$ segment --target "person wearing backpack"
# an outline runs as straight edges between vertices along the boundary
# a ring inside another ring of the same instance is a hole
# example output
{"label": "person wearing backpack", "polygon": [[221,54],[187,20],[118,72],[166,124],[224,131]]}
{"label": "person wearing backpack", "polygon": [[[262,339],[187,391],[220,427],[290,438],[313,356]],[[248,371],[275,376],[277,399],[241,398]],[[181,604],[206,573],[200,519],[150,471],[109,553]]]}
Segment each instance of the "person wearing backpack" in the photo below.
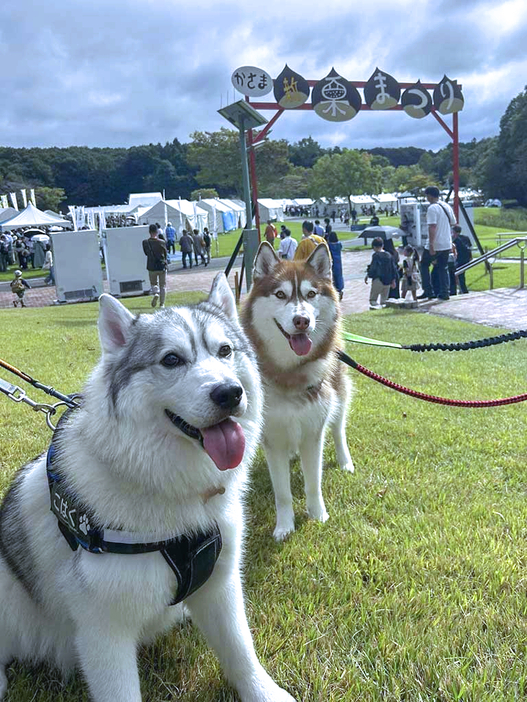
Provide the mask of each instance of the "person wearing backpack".
{"label": "person wearing backpack", "polygon": [[19,270],[15,270],[15,278],[10,282],[10,286],[12,291],[16,296],[13,302],[14,307],[17,307],[20,302],[21,307],[26,307],[24,300],[25,290],[31,288],[28,282],[22,277],[22,272]]}
{"label": "person wearing backpack", "polygon": [[[452,236],[456,257],[455,267],[459,268],[469,263],[472,259],[471,243],[469,237],[461,234],[462,229],[460,225],[455,225],[452,229]],[[466,294],[469,292],[465,280],[465,273],[456,275],[456,280],[462,294]]]}
{"label": "person wearing backpack", "polygon": [[149,225],[149,238],[142,241],[142,244],[144,253],[147,257],[147,269],[153,296],[151,304],[153,308],[156,306],[159,299],[161,309],[165,306],[167,257],[167,251],[165,242],[158,237],[158,228],[156,224]]}
{"label": "person wearing backpack", "polygon": [[[369,300],[370,309],[378,309],[385,306],[390,289],[395,287],[398,274],[396,265],[393,258],[388,252],[383,250],[383,240],[379,237],[375,237],[372,242],[373,253],[371,261],[368,267],[364,282],[367,284],[369,279],[371,279],[371,288]],[[380,305],[377,303],[380,295]]]}

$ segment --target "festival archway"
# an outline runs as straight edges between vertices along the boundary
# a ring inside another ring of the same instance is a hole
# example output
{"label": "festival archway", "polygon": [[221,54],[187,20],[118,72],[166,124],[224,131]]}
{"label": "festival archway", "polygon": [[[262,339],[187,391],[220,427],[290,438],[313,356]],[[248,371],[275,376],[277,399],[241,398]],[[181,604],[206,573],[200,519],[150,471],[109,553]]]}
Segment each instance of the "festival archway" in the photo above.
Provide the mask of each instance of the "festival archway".
{"label": "festival archway", "polygon": [[[400,83],[390,75],[377,68],[367,81],[349,81],[332,69],[326,77],[318,80],[308,80],[286,66],[275,80],[264,70],[249,66],[241,67],[232,72],[231,81],[236,90],[244,95],[247,102],[258,111],[273,111],[274,115],[258,134],[248,130],[249,158],[252,186],[252,200],[258,231],[260,227],[258,208],[258,190],[254,147],[264,139],[278,119],[288,110],[313,110],[320,118],[335,122],[350,121],[360,112],[377,111],[398,112],[403,111],[412,118],[421,119],[431,114],[448,135],[452,143],[452,158],[454,205],[455,215],[459,218],[459,137],[458,114],[464,107],[463,87],[445,75],[439,83]],[[275,102],[264,102],[257,100],[273,91]],[[442,116],[451,115],[452,125],[448,126]]]}

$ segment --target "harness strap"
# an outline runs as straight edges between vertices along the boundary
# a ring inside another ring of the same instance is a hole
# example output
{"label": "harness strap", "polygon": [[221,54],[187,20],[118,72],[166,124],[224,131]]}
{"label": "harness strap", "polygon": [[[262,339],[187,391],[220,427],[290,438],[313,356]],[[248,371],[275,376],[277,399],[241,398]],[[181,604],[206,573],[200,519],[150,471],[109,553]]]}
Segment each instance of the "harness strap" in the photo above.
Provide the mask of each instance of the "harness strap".
{"label": "harness strap", "polygon": [[115,530],[99,529],[93,526],[93,517],[64,486],[62,476],[53,470],[53,461],[56,451],[52,443],[47,452],[47,473],[51,502],[51,510],[57,518],[59,529],[72,550],[76,551],[80,547],[94,554],[110,553],[129,555],[160,551],[176,577],[177,583],[177,593],[170,604],[174,605],[184,600],[202,586],[211,576],[222,549],[222,541],[221,532],[216,524],[207,532],[193,536],[181,535],[167,535],[166,539],[158,539],[151,535]]}

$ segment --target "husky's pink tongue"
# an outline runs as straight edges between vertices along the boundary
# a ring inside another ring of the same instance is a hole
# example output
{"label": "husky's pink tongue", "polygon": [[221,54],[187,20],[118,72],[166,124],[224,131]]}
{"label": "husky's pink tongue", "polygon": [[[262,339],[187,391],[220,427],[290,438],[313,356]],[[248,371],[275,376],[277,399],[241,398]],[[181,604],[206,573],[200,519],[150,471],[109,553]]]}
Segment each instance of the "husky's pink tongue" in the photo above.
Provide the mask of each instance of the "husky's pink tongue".
{"label": "husky's pink tongue", "polygon": [[203,438],[203,445],[205,450],[220,470],[225,470],[237,467],[241,462],[243,458],[245,446],[245,437],[241,426],[237,423],[230,419],[226,419],[218,424],[201,430]]}
{"label": "husky's pink tongue", "polygon": [[310,338],[306,334],[302,333],[298,333],[290,336],[289,341],[290,346],[295,353],[300,356],[307,355],[312,347],[312,342]]}

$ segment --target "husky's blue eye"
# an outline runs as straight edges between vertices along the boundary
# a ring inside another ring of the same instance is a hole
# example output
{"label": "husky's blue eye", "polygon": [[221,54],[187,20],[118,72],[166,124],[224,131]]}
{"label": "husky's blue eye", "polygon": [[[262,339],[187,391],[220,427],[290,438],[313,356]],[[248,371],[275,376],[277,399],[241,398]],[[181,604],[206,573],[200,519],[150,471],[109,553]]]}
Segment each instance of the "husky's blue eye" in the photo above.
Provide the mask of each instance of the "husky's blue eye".
{"label": "husky's blue eye", "polygon": [[282,291],[280,290],[276,292],[275,295],[278,299],[286,299],[286,294]]}
{"label": "husky's blue eye", "polygon": [[161,364],[165,366],[170,368],[175,367],[183,363],[182,359],[174,353],[169,353],[161,360]]}

